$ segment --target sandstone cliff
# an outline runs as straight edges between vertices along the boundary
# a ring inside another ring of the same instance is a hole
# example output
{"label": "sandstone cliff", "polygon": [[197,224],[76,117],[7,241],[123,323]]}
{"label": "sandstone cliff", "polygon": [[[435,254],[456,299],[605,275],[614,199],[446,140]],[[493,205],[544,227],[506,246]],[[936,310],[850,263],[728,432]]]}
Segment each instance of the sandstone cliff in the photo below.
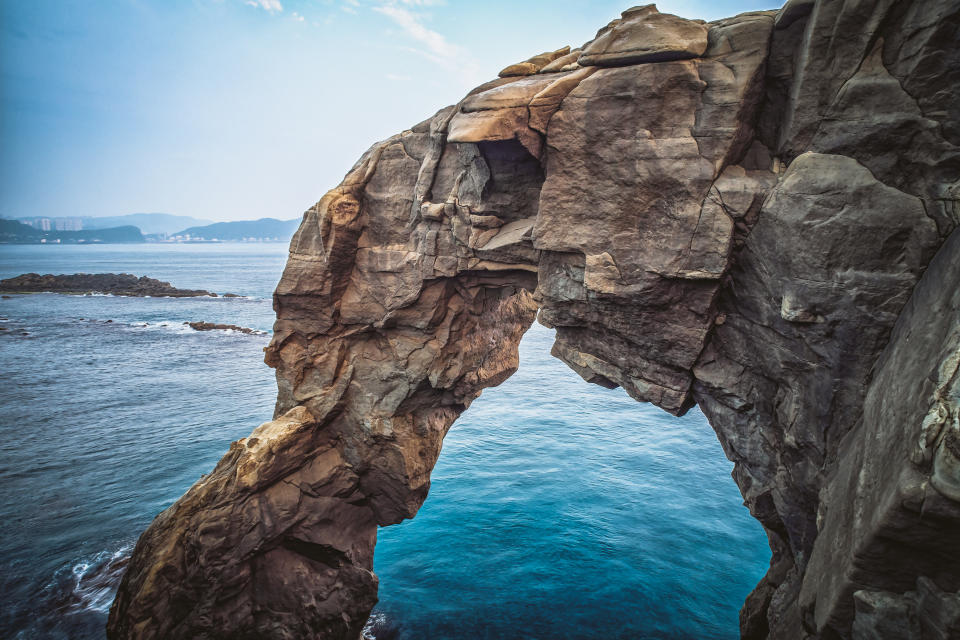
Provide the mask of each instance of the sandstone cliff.
{"label": "sandstone cliff", "polygon": [[960,611],[960,231],[960,0],[791,0],[778,12],[755,12],[707,24],[658,13],[653,6],[629,9],[578,50],[567,47],[519,62],[431,118],[369,149],[341,183],[305,213],[275,297],[277,321],[266,361],[278,371],[277,417],[234,445],[214,470],[154,521],[140,539],[110,614],[110,638],[357,638],[377,595],[372,563],[377,528],[413,517],[424,500],[445,433],[483,388],[503,382],[517,367],[517,343],[534,318],[558,331],[553,353],[588,381],[613,386],[677,415],[699,403],[724,447],[747,505],[769,534],[772,566],[741,610],[741,633],[747,638],[958,637]]}

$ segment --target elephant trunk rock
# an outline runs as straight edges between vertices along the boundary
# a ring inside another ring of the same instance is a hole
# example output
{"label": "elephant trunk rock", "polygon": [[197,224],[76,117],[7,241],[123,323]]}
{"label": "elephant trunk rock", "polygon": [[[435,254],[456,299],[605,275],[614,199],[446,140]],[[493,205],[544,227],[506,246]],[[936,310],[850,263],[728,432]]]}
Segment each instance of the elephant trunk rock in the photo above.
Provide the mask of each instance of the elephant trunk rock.
{"label": "elephant trunk rock", "polygon": [[153,522],[138,543],[110,614],[107,637],[120,639],[255,638],[357,638],[376,600],[377,579],[372,570],[376,528],[414,517],[426,495],[446,431],[484,388],[502,383],[518,366],[517,344],[534,319],[557,330],[553,353],[589,382],[617,387],[678,416],[699,403],[735,466],[733,478],[771,541],[772,565],[741,611],[741,634],[747,638],[874,638],[889,628],[923,628],[923,638],[956,637],[960,577],[960,443],[957,358],[960,351],[960,116],[960,50],[956,43],[960,6],[956,0],[790,0],[781,11],[752,12],[706,24],[659,13],[654,6],[631,8],[582,47],[533,56],[415,127],[373,146],[337,186],[305,213],[273,300],[278,317],[265,361],[278,373],[276,417],[233,445],[217,467]]}

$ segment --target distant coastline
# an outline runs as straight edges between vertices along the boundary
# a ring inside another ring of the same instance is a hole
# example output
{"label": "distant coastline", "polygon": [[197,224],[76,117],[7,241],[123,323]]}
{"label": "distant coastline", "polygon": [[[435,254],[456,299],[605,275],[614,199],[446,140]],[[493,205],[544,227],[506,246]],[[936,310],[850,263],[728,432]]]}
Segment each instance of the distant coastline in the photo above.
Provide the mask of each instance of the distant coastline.
{"label": "distant coastline", "polygon": [[[242,242],[251,243],[288,242],[299,225],[300,219],[282,220],[271,218],[203,224],[183,227],[187,224],[209,222],[189,217],[158,213],[154,214],[133,214],[104,218],[76,217],[38,217],[13,219],[0,219],[0,244],[103,244],[126,243],[188,243],[192,244]],[[110,222],[117,226],[100,226]]]}
{"label": "distant coastline", "polygon": [[130,225],[103,229],[75,230],[41,230],[15,220],[0,219],[0,243],[7,244],[94,244],[117,243],[144,243],[145,239],[139,228]]}

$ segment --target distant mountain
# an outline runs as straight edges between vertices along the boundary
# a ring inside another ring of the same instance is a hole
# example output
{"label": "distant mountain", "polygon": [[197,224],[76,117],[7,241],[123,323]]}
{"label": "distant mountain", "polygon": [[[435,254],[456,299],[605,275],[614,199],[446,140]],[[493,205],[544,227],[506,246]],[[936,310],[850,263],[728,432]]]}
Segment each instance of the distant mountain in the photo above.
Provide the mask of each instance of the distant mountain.
{"label": "distant mountain", "polygon": [[264,218],[253,221],[243,221],[223,222],[202,226],[190,227],[171,235],[189,237],[193,240],[241,241],[252,239],[267,241],[271,240],[286,241],[290,239],[300,224],[300,218],[283,221],[271,218]]}
{"label": "distant mountain", "polygon": [[100,229],[128,225],[133,225],[139,228],[144,234],[165,233],[169,234],[177,230],[190,226],[196,226],[209,225],[213,221],[185,216],[175,215],[164,213],[135,213],[120,216],[98,217],[82,217],[83,229]]}
{"label": "distant mountain", "polygon": [[15,220],[0,219],[0,243],[23,244],[58,243],[139,243],[145,241],[144,236],[137,227],[128,225],[103,229],[70,231],[62,230],[54,230],[46,231],[32,227]]}
{"label": "distant mountain", "polygon": [[0,228],[0,242],[12,243],[39,242],[45,238],[47,242],[129,242],[236,241],[288,241],[299,226],[300,218],[286,221],[271,218],[215,223],[190,217],[161,213],[137,213],[120,216],[104,217],[32,217],[15,220],[3,219]]}
{"label": "distant mountain", "polygon": [[169,233],[187,226],[196,226],[209,224],[213,221],[185,216],[181,216],[164,213],[136,213],[118,216],[106,216],[102,217],[82,216],[41,216],[21,217],[17,220],[40,230],[74,231],[78,230],[101,229],[113,228],[121,226],[137,226],[144,233],[158,234]]}

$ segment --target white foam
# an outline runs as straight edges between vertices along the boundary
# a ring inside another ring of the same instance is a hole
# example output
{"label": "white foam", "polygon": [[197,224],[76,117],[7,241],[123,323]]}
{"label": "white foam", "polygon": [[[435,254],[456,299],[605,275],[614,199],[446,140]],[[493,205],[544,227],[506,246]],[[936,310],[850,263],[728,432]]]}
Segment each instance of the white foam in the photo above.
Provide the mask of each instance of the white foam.
{"label": "white foam", "polygon": [[129,323],[125,325],[127,328],[140,330],[161,331],[165,331],[184,335],[202,333],[235,335],[239,336],[244,335],[267,336],[270,332],[259,330],[254,330],[252,334],[232,329],[220,329],[199,331],[194,329],[187,324],[181,321],[161,321],[152,323],[143,321]]}
{"label": "white foam", "polygon": [[268,335],[268,332],[259,330],[255,330],[251,333],[240,331],[233,329],[225,329],[221,330],[211,330],[213,331],[226,334],[241,335]]}
{"label": "white foam", "polygon": [[74,583],[71,593],[69,611],[94,611],[102,613],[108,612],[127,563],[133,548],[131,543],[112,552],[108,551],[101,552],[87,562],[81,562],[73,566],[71,571]]}
{"label": "white foam", "polygon": [[361,640],[377,640],[375,633],[378,627],[384,627],[388,626],[388,620],[386,615],[381,612],[373,612],[368,619],[363,628],[361,634]]}
{"label": "white foam", "polygon": [[194,330],[181,322],[173,321],[163,321],[150,323],[143,321],[126,324],[127,328],[138,330],[159,331],[167,332],[186,335],[194,333]]}

